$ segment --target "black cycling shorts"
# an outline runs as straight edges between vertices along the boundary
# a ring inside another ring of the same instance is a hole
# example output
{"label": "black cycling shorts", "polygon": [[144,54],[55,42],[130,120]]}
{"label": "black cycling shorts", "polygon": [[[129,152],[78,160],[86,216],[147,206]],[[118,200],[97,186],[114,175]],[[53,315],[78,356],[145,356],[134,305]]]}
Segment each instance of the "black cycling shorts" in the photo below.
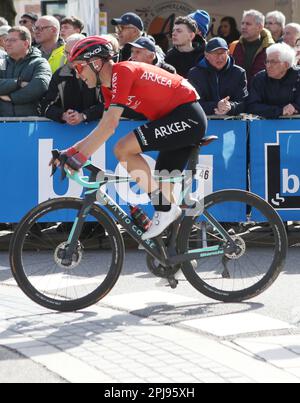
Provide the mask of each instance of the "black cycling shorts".
{"label": "black cycling shorts", "polygon": [[189,159],[193,146],[200,144],[201,139],[205,136],[207,125],[207,118],[202,108],[198,102],[181,105],[174,110],[168,115],[160,119],[148,123],[134,130],[137,139],[143,152],[152,151],[160,151],[156,166],[156,171],[167,170],[170,172],[177,170],[183,171]]}

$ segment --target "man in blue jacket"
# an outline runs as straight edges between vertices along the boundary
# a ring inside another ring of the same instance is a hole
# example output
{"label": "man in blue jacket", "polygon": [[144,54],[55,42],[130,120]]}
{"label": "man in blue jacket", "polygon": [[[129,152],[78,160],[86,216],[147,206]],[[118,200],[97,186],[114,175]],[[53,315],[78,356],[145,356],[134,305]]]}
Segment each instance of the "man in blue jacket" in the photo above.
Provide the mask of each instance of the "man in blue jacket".
{"label": "man in blue jacket", "polygon": [[6,41],[6,49],[8,54],[4,59],[0,59],[0,116],[5,117],[15,117],[34,116],[38,115],[37,108],[42,97],[47,90],[52,76],[51,70],[47,61],[41,57],[41,53],[38,49],[31,47],[31,35],[29,31],[26,27],[15,27],[10,29]]}
{"label": "man in blue jacket", "polygon": [[299,67],[295,67],[295,51],[288,45],[284,43],[281,43],[270,46],[267,50],[266,70],[259,72],[253,79],[250,91],[247,112],[266,118],[275,119],[281,116],[292,116],[300,113],[300,72]]}
{"label": "man in blue jacket", "polygon": [[224,39],[217,37],[212,39],[207,43],[205,51],[205,57],[200,61],[198,65],[190,70],[188,75],[188,79],[196,89],[200,96],[200,103],[202,107],[207,115],[225,115],[234,116],[244,112],[246,107],[245,102],[248,96],[246,73],[244,69],[234,64],[234,60],[229,55],[228,45]]}

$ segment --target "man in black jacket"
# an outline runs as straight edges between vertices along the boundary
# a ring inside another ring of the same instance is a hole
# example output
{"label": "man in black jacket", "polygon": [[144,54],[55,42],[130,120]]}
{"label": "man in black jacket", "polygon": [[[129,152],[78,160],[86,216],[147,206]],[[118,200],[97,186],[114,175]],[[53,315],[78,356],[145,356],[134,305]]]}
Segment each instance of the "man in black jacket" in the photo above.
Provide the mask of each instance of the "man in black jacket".
{"label": "man in black jacket", "polygon": [[190,70],[188,77],[189,81],[193,84],[200,96],[200,103],[202,107],[207,115],[226,115],[235,116],[245,111],[245,102],[248,96],[246,73],[244,69],[234,64],[234,60],[229,55],[228,46],[225,40],[217,37],[210,40],[207,44],[205,52],[205,56],[196,67]]}
{"label": "man in black jacket", "polygon": [[267,50],[266,70],[261,71],[254,77],[250,91],[247,112],[266,118],[275,119],[281,116],[291,116],[300,113],[300,71],[298,67],[294,67],[295,57],[295,51],[289,46],[283,43],[279,43],[271,46]]}
{"label": "man in black jacket", "polygon": [[[99,98],[99,90],[95,89],[89,89],[84,82],[76,77],[76,74],[69,62],[68,64],[57,70],[52,79],[47,93],[41,103],[41,111],[43,115],[50,119],[60,123],[66,123],[73,126],[84,122],[88,122],[98,120],[102,117],[104,107]],[[74,34],[68,38],[65,49],[66,57],[68,57],[73,46],[80,40],[85,37],[80,34]]]}
{"label": "man in black jacket", "polygon": [[172,40],[174,47],[166,54],[165,62],[175,67],[178,74],[186,78],[190,69],[197,65],[199,61],[203,56],[203,51],[200,46],[194,47],[193,42],[196,36],[198,29],[196,22],[190,17],[178,17],[175,21],[175,23],[172,34]]}

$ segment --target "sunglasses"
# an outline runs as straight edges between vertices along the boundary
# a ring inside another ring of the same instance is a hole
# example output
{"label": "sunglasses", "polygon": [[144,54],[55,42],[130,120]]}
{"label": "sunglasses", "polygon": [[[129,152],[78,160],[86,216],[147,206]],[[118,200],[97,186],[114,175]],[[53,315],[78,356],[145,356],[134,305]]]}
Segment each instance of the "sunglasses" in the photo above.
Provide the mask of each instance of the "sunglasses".
{"label": "sunglasses", "polygon": [[82,74],[83,71],[85,67],[89,65],[89,64],[93,64],[94,68],[95,67],[94,65],[95,61],[91,61],[91,62],[80,63],[78,64],[73,64],[73,67],[75,70],[79,75]]}

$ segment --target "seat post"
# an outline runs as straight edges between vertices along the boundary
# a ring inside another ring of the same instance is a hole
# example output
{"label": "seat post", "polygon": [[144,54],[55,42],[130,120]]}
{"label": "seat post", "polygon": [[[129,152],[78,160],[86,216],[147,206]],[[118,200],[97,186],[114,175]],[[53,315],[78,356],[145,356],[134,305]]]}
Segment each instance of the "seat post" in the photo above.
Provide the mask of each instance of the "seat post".
{"label": "seat post", "polygon": [[193,147],[188,163],[187,167],[187,171],[191,172],[191,173],[193,177],[196,175],[197,171],[197,167],[199,160],[199,155],[200,145],[199,147],[198,145]]}

